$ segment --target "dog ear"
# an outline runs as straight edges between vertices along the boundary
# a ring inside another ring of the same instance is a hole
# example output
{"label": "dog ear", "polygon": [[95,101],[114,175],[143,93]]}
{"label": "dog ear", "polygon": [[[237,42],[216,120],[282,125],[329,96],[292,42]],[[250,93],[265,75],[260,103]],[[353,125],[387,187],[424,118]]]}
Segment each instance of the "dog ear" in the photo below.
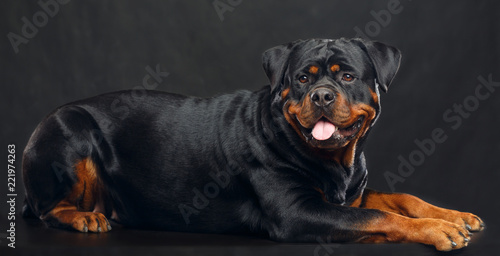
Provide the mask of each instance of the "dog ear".
{"label": "dog ear", "polygon": [[373,63],[376,72],[377,78],[377,82],[382,90],[387,93],[388,88],[395,76],[399,68],[401,60],[401,52],[397,48],[378,42],[365,41],[360,39],[356,39],[362,44],[363,49],[368,55]]}
{"label": "dog ear", "polygon": [[277,46],[269,49],[264,52],[262,56],[262,61],[264,70],[270,82],[271,88],[273,91],[282,84],[285,72],[288,66],[288,62],[290,54],[292,50],[298,41],[293,42]]}

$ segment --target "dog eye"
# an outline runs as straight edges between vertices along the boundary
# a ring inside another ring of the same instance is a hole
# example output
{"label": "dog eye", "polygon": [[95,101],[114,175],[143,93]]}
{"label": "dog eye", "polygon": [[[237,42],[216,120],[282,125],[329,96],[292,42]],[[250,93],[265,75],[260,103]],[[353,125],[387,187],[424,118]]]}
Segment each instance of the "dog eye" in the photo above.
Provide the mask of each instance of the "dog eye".
{"label": "dog eye", "polygon": [[309,81],[307,76],[305,75],[301,75],[303,76],[300,76],[298,80],[302,83],[307,83]]}
{"label": "dog eye", "polygon": [[346,73],[347,74],[343,74],[342,79],[343,80],[349,82],[354,80],[354,76],[350,74]]}

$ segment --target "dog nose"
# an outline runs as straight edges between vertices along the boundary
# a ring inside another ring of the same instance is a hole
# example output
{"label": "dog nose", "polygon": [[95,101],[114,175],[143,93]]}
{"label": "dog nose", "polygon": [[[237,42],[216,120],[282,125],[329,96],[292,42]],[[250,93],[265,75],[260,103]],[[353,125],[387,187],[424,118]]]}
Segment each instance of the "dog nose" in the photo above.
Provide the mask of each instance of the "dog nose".
{"label": "dog nose", "polygon": [[310,96],[313,103],[318,106],[321,107],[325,107],[329,105],[335,101],[335,93],[331,90],[327,88],[320,88],[313,90]]}

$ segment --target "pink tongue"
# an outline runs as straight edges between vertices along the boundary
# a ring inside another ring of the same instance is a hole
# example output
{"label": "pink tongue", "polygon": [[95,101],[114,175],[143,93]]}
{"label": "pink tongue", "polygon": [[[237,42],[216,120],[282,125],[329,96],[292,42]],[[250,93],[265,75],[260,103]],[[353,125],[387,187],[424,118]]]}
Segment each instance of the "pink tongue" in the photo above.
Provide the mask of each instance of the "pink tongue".
{"label": "pink tongue", "polygon": [[327,121],[319,120],[316,124],[313,129],[312,132],[313,137],[317,140],[326,140],[330,138],[333,134],[335,132],[336,128],[333,124]]}

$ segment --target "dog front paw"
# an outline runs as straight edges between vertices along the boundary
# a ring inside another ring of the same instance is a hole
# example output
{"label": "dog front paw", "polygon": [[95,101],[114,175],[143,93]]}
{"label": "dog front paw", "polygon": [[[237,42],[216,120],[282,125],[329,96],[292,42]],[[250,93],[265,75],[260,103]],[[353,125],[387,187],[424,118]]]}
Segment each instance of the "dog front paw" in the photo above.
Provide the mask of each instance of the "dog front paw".
{"label": "dog front paw", "polygon": [[414,239],[418,242],[435,246],[436,249],[440,251],[448,251],[465,247],[471,239],[470,234],[466,228],[460,225],[450,222],[444,220],[436,219],[425,218],[415,220],[417,224],[416,226],[417,230],[416,230]]}
{"label": "dog front paw", "polygon": [[443,219],[450,222],[454,223],[463,227],[469,231],[476,232],[483,230],[485,227],[485,223],[476,215],[470,213],[451,210],[444,216],[444,218]]}

